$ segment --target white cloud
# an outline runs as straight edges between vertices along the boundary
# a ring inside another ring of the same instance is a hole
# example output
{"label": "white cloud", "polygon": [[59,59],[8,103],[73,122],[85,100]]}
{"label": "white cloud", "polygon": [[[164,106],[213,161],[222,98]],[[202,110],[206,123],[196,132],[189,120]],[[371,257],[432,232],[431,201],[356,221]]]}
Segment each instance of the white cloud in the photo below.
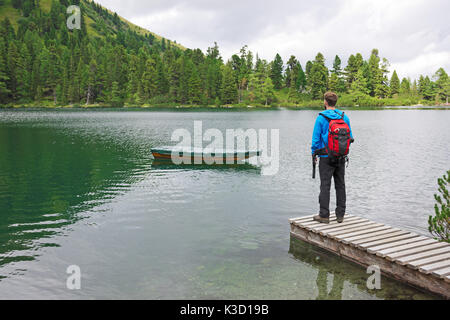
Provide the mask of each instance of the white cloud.
{"label": "white cloud", "polygon": [[418,56],[410,60],[402,62],[391,64],[391,70],[396,70],[399,75],[406,75],[411,77],[411,79],[417,79],[421,74],[426,75],[432,76],[440,67],[447,65],[450,60],[450,52],[435,52],[425,53]]}
{"label": "white cloud", "polygon": [[204,50],[217,41],[225,60],[247,43],[250,50],[271,61],[278,51],[286,61],[292,53],[304,64],[315,57],[318,52],[323,52],[329,66],[337,53],[345,65],[349,55],[360,51],[366,59],[373,48],[378,48],[382,57],[386,57],[391,63],[391,69],[396,69],[400,77],[415,77],[420,73],[431,75],[441,66],[450,72],[450,26],[447,15],[450,8],[450,2],[446,0],[344,0],[336,1],[318,0],[314,1],[280,0],[276,1],[240,0],[217,1],[207,0],[154,0],[150,1],[128,0],[99,0],[100,3],[131,21],[150,30],[191,48],[200,48]]}

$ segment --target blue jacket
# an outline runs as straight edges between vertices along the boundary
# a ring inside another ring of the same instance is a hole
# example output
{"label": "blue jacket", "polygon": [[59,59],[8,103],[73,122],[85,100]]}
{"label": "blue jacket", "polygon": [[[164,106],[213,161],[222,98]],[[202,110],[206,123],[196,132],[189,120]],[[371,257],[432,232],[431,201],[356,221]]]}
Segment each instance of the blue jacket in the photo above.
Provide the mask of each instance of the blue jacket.
{"label": "blue jacket", "polygon": [[[329,123],[325,117],[319,115],[316,121],[314,128],[312,140],[312,154],[317,150],[325,147],[328,143],[328,135]],[[331,119],[341,119],[343,111],[337,110],[326,110],[320,113]],[[344,121],[349,125],[351,138],[353,139],[353,135],[350,124],[350,119],[344,114]],[[323,157],[328,157],[326,156],[320,156]]]}

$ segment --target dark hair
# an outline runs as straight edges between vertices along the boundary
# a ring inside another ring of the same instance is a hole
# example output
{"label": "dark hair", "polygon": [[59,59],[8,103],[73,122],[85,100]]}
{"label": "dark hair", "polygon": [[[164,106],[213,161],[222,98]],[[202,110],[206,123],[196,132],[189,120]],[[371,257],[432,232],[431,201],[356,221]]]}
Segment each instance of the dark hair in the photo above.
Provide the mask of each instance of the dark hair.
{"label": "dark hair", "polygon": [[332,92],[326,92],[324,96],[324,98],[327,102],[330,107],[332,107],[336,106],[337,100],[338,102],[338,97],[336,93]]}

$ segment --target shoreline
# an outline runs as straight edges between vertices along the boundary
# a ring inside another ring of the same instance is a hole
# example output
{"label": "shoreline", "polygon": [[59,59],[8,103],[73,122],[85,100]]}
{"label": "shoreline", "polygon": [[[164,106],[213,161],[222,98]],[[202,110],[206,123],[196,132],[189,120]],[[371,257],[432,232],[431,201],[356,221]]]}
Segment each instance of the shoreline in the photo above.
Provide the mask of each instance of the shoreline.
{"label": "shoreline", "polygon": [[[97,111],[102,110],[109,111],[185,111],[215,111],[219,112],[234,111],[277,111],[288,110],[292,111],[323,110],[322,107],[312,105],[310,106],[280,106],[276,105],[272,106],[252,106],[232,105],[220,106],[178,105],[174,106],[164,105],[156,105],[152,106],[146,105],[141,106],[131,105],[126,105],[122,107],[115,107],[107,105],[94,104],[92,105],[75,105],[77,104],[60,106],[48,105],[38,105],[22,104],[20,105],[0,105],[0,110],[63,110],[84,111],[88,110]],[[423,105],[395,106],[338,106],[337,109],[348,110],[422,110],[450,110],[450,105],[444,105],[433,105],[427,106]]]}

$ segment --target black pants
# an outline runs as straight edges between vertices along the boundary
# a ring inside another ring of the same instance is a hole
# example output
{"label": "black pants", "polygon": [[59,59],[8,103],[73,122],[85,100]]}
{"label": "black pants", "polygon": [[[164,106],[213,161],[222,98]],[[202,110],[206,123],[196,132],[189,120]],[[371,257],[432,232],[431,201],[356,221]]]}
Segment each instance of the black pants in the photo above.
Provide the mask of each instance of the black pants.
{"label": "black pants", "polygon": [[329,158],[320,158],[319,168],[321,184],[319,197],[320,209],[320,216],[324,218],[329,217],[330,213],[329,207],[331,182],[332,176],[334,179],[337,201],[336,216],[343,217],[346,211],[346,199],[345,176],[345,159],[336,160],[332,160]]}

